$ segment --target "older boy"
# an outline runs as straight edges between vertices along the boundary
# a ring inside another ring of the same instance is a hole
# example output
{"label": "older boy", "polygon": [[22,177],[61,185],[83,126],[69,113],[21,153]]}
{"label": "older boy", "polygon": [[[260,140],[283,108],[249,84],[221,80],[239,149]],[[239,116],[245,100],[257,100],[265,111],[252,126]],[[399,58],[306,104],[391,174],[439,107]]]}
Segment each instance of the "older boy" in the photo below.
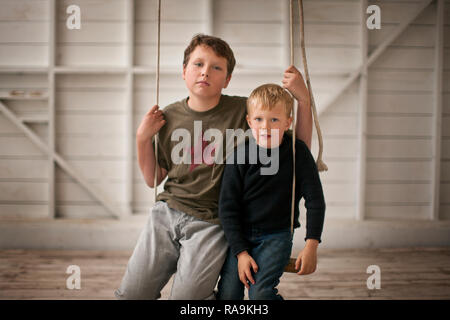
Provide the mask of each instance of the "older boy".
{"label": "older boy", "polygon": [[[291,220],[292,186],[292,138],[283,133],[288,130],[292,120],[290,116],[293,104],[291,96],[280,86],[273,84],[267,84],[256,88],[247,100],[247,120],[254,138],[239,147],[244,149],[246,158],[244,163],[237,163],[237,152],[233,155],[233,164],[227,164],[223,176],[219,204],[219,215],[230,249],[221,273],[219,285],[218,298],[235,300],[242,299],[244,295],[244,286],[249,289],[249,298],[257,300],[271,299],[276,300],[282,299],[276,288],[283,271],[289,260],[292,247]],[[306,248],[299,254],[296,263],[297,270],[301,267],[299,274],[306,274],[314,272],[316,265],[316,252],[323,226],[325,207],[323,192],[316,164],[307,146],[300,140],[296,140],[296,178],[294,227],[299,227],[299,200],[304,197],[307,210]],[[272,175],[261,174],[262,169],[268,164],[255,157],[261,155],[259,148],[270,152],[270,161],[279,161],[278,172]],[[254,157],[257,161],[251,162],[252,143],[257,145]]]}
{"label": "older boy", "polygon": [[[121,284],[115,294],[118,299],[156,299],[160,297],[160,291],[175,272],[170,299],[214,299],[213,292],[228,248],[217,214],[221,179],[224,168],[224,164],[206,163],[201,155],[200,163],[194,159],[199,147],[202,153],[208,147],[202,131],[199,136],[195,136],[195,121],[201,121],[203,129],[217,129],[224,135],[226,129],[248,129],[245,117],[246,98],[222,95],[222,90],[228,86],[235,63],[233,52],[225,41],[215,37],[203,35],[196,35],[184,52],[183,75],[189,94],[187,98],[166,107],[163,113],[157,106],[153,106],[141,122],[136,134],[138,159],[139,165],[148,186],[154,188],[155,157],[152,142],[154,135],[159,132],[157,175],[157,185],[167,178],[163,191],[158,197],[131,257]],[[298,135],[307,141],[311,139],[312,125],[308,92],[301,75],[294,67],[289,67],[284,74],[283,85],[299,100],[299,113],[303,122],[298,124]],[[172,159],[172,152],[178,141],[172,141],[175,130],[180,128],[185,129],[192,138],[190,150],[185,150],[191,158],[189,163],[175,163]]]}

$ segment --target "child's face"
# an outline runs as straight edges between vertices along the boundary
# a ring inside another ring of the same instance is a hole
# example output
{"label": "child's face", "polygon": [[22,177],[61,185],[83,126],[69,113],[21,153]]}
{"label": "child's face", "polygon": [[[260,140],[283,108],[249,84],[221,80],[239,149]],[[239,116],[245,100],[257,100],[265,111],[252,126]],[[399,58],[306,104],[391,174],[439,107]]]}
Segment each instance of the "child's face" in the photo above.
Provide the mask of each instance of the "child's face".
{"label": "child's face", "polygon": [[[288,130],[292,122],[292,118],[287,116],[283,105],[280,101],[272,110],[262,109],[258,106],[253,106],[250,112],[247,116],[247,120],[257,144],[265,148],[273,148],[280,145],[283,137],[284,131]],[[271,133],[273,134],[278,133],[278,140],[275,135],[272,137]]]}
{"label": "child's face", "polygon": [[218,56],[210,47],[203,45],[198,45],[190,55],[187,65],[183,65],[183,78],[190,93],[200,99],[207,99],[215,97],[221,94],[222,90],[228,86],[231,76],[227,76],[227,62],[226,58]]}

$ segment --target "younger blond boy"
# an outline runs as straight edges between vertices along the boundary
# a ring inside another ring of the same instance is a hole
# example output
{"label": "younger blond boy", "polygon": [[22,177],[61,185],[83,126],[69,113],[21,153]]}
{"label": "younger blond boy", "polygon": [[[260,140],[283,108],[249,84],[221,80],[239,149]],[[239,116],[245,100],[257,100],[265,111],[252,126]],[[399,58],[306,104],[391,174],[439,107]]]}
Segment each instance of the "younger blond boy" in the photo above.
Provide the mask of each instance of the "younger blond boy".
{"label": "younger blond boy", "polygon": [[[291,217],[293,162],[292,137],[285,134],[291,124],[291,112],[293,105],[293,99],[283,88],[275,84],[267,84],[254,89],[247,101],[247,120],[252,132],[253,138],[240,146],[246,157],[242,164],[238,162],[239,149],[227,163],[223,176],[219,204],[219,215],[230,249],[223,267],[218,288],[218,299],[227,300],[239,300],[244,298],[244,286],[248,289],[250,300],[283,300],[276,288],[283,271],[289,260],[292,248]],[[301,198],[305,198],[305,205],[307,209],[306,244],[296,261],[297,274],[308,274],[315,271],[317,260],[317,247],[321,240],[325,209],[324,196],[316,164],[305,142],[296,139],[295,165],[296,183],[295,197],[294,228],[299,228],[299,203]],[[278,171],[270,175],[262,173],[264,168],[273,164],[261,159],[261,154],[270,153],[270,162],[277,162]],[[256,144],[257,148],[252,148],[251,144]]]}

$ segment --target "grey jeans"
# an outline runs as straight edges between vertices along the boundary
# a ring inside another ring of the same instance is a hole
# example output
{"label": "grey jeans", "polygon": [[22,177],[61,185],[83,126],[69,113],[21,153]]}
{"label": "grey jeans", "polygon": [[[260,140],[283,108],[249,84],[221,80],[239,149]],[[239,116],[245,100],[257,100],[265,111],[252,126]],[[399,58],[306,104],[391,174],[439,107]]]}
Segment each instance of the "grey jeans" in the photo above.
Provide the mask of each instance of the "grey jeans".
{"label": "grey jeans", "polygon": [[161,291],[173,274],[175,274],[169,299],[188,300],[215,299],[214,290],[222,267],[225,260],[228,247],[223,231],[220,226],[203,221],[177,210],[171,209],[164,201],[158,201],[151,210],[145,227],[141,233],[128,265],[120,286],[114,293],[117,299],[159,299]]}

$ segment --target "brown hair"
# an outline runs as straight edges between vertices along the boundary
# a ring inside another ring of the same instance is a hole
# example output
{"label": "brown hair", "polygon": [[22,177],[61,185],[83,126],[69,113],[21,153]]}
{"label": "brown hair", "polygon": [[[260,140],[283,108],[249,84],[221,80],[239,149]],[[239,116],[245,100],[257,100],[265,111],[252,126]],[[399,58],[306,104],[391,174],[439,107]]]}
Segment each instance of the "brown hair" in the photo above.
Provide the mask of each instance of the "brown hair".
{"label": "brown hair", "polygon": [[250,95],[247,100],[247,113],[250,114],[250,108],[257,106],[263,109],[271,110],[280,102],[282,103],[285,109],[288,119],[291,115],[294,101],[290,94],[284,89],[280,86],[276,84],[264,84],[254,89]]}
{"label": "brown hair", "polygon": [[233,52],[228,44],[223,40],[217,37],[201,34],[196,34],[192,39],[188,46],[184,52],[183,66],[187,65],[189,61],[190,55],[195,49],[198,45],[204,45],[210,47],[217,55],[226,59],[227,61],[227,76],[231,75],[235,66],[235,60]]}

